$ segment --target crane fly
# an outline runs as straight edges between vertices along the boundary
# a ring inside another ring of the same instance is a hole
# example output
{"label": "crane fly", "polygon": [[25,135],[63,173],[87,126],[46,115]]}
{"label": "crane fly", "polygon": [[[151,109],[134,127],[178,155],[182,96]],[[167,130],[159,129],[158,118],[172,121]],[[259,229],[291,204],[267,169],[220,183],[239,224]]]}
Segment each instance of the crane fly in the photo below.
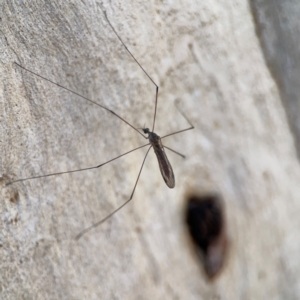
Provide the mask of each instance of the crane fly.
{"label": "crane fly", "polygon": [[9,182],[5,185],[8,185],[19,182],[41,178],[89,170],[99,168],[111,162],[132,152],[147,146],[150,146],[147,151],[141,166],[131,194],[128,200],[113,211],[103,219],[93,224],[82,231],[74,238],[78,239],[81,237],[87,232],[103,223],[110,218],[132,200],[139,179],[148,154],[151,148],[153,148],[157,158],[161,174],[166,184],[170,188],[175,188],[175,178],[173,170],[165,152],[165,148],[184,158],[185,156],[178,152],[162,144],[162,139],[163,139],[169,136],[193,129],[195,128],[175,103],[175,105],[179,112],[189,124],[190,127],[165,135],[161,137],[154,132],[155,126],[159,87],[141,65],[126,46],[123,41],[110,22],[104,10],[104,15],[110,27],[118,39],[132,58],[135,61],[155,87],[156,91],[155,98],[155,103],[153,120],[152,131],[148,128],[143,128],[142,132],[112,110],[94,101],[47,78],[30,70],[15,61],[15,64],[20,68],[69,92],[76,95],[85,100],[109,112],[113,115],[121,120],[150,142],[146,144],[131,150],[96,166],[61,172],[52,173],[18,179]]}

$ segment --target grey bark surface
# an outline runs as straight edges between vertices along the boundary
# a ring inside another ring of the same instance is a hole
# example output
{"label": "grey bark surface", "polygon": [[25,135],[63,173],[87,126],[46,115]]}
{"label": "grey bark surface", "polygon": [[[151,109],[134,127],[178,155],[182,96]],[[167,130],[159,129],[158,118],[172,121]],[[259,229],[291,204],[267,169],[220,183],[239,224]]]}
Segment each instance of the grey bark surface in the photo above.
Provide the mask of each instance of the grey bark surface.
{"label": "grey bark surface", "polygon": [[[299,299],[300,243],[298,236],[300,201],[298,146],[299,32],[298,3],[270,5],[268,1],[193,1],[189,3],[145,1],[74,1],[70,2],[54,1],[4,1],[0,3],[0,147],[1,152],[0,247],[0,299]],[[163,139],[164,144],[187,155],[185,160],[167,151],[176,179],[176,187],[171,190],[164,184],[154,153],[150,151],[133,199],[125,208],[107,222],[76,241],[74,237],[81,230],[104,217],[129,198],[146,151],[140,150],[96,170],[21,182],[8,186],[4,184],[10,180],[97,165],[147,142],[128,126],[109,113],[19,68],[16,62],[113,110],[136,127],[151,126],[153,119],[155,88],[124,49],[108,25],[103,14],[104,10],[127,46],[160,87],[158,108],[155,132],[161,136],[189,126],[173,105],[177,98],[182,109],[195,126],[195,130]],[[218,192],[224,199],[227,231],[230,241],[227,262],[219,276],[212,282],[207,280],[190,242],[184,222],[185,196],[192,192]],[[284,49],[278,50],[277,44],[284,45]]]}

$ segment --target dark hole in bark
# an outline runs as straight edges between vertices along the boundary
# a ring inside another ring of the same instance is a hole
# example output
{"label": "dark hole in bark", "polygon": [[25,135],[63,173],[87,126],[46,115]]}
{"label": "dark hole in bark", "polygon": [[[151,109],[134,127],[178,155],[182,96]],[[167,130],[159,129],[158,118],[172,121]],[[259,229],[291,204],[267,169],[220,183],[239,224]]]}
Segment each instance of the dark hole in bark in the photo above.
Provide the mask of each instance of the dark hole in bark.
{"label": "dark hole in bark", "polygon": [[227,239],[225,227],[222,198],[215,194],[208,194],[206,195],[193,195],[187,198],[186,222],[188,226],[191,237],[200,258],[203,263],[205,272],[209,278],[212,278],[219,273],[220,270],[224,263],[227,246]]}

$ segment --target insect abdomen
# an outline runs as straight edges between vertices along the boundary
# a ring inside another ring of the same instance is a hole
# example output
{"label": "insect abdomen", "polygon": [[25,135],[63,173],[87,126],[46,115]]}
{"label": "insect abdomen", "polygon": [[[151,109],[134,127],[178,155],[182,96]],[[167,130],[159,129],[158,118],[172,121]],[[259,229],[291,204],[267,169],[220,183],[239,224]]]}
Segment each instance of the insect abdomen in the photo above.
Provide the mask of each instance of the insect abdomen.
{"label": "insect abdomen", "polygon": [[152,134],[149,138],[158,160],[159,165],[162,176],[165,182],[169,188],[174,188],[175,186],[175,178],[172,167],[165,153],[160,137],[155,134],[152,133]]}

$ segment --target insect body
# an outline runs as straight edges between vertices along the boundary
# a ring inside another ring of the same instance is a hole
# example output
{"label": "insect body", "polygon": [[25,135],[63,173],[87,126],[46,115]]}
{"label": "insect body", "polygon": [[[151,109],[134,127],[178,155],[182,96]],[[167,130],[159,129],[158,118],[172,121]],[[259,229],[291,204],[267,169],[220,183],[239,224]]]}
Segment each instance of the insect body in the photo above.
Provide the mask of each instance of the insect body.
{"label": "insect body", "polygon": [[168,159],[161,141],[161,139],[156,133],[152,132],[147,128],[143,129],[143,130],[145,134],[148,134],[148,138],[154,150],[157,157],[161,173],[163,178],[165,182],[169,188],[174,188],[175,186],[175,179],[172,167]]}

